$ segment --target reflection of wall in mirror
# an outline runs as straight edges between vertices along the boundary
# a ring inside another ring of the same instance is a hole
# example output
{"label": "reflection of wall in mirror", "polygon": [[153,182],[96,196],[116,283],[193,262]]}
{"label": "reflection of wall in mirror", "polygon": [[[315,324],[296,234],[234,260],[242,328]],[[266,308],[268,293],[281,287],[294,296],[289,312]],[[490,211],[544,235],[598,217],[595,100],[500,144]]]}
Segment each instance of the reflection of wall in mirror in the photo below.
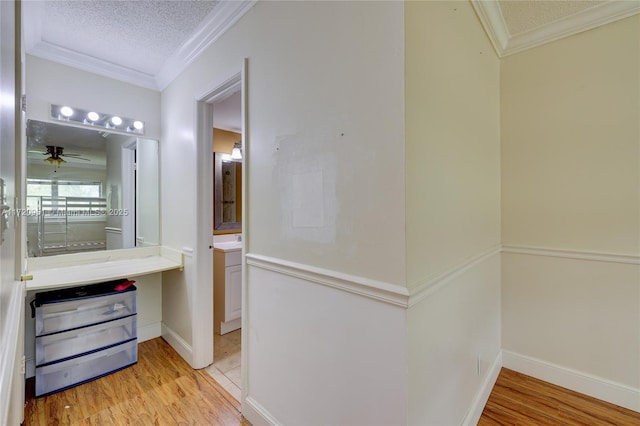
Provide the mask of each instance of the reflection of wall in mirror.
{"label": "reflection of wall in mirror", "polygon": [[222,153],[231,154],[233,147],[233,145],[241,140],[241,134],[216,128],[213,128],[213,151]]}
{"label": "reflection of wall in mirror", "polygon": [[138,138],[137,147],[137,190],[136,223],[136,247],[152,246],[160,244],[159,201],[159,186],[158,141],[154,140]]}
{"label": "reflection of wall in mirror", "polygon": [[[120,136],[110,135],[108,143],[106,145],[106,154],[108,167],[107,172],[106,188],[107,210],[110,211],[121,208],[122,204],[123,183],[122,174],[122,148],[125,143],[128,143],[130,138]],[[114,249],[129,248],[125,243],[124,245],[122,231],[123,225],[121,216],[107,215],[107,233],[106,238],[108,250]]]}
{"label": "reflection of wall in mirror", "polygon": [[[239,133],[224,130],[217,128],[213,128],[213,151],[221,153],[231,154],[234,144],[241,140],[241,134]],[[241,179],[242,175],[242,163],[237,163],[235,170],[235,209],[234,213],[236,217],[235,221],[240,223],[242,215],[242,183]],[[214,230],[214,234],[240,233],[240,230]],[[225,221],[234,221],[226,217],[225,216]]]}

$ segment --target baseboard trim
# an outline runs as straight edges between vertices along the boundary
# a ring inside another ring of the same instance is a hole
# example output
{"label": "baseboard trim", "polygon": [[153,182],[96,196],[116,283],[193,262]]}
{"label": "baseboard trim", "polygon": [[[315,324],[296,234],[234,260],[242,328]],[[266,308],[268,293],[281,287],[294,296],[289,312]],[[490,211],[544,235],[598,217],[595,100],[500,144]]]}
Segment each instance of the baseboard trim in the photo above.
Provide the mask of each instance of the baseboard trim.
{"label": "baseboard trim", "polygon": [[251,397],[247,397],[242,403],[242,415],[254,426],[280,426],[280,423],[260,404]]}
{"label": "baseboard trim", "polygon": [[503,253],[509,253],[530,255],[573,259],[580,260],[604,262],[640,265],[640,256],[636,255],[627,255],[608,253],[601,253],[585,251],[558,249],[524,246],[504,245],[502,249]]}
{"label": "baseboard trim", "polygon": [[223,335],[241,328],[241,318],[237,318],[237,319],[226,322],[222,321],[220,325],[220,334]]}
{"label": "baseboard trim", "polygon": [[139,343],[156,338],[162,336],[162,326],[161,322],[154,323],[144,326],[138,327],[137,332],[137,338]]}
{"label": "baseboard trim", "polygon": [[408,305],[409,293],[406,287],[339,272],[265,256],[254,254],[245,255],[247,265],[294,277],[362,296],[368,297],[379,301],[406,308]]}
{"label": "baseboard trim", "polygon": [[571,390],[620,406],[640,413],[640,389],[638,389],[583,372],[510,351],[503,350],[502,355],[504,367]]}
{"label": "baseboard trim", "polygon": [[484,380],[481,388],[474,399],[470,409],[463,421],[462,424],[464,426],[477,424],[481,416],[485,406],[488,400],[502,368],[503,364],[501,351],[499,351],[488,372]]}
{"label": "baseboard trim", "polygon": [[161,327],[162,332],[161,335],[164,339],[171,346],[189,365],[193,367],[193,350],[191,346],[174,331],[164,323],[162,322]]}

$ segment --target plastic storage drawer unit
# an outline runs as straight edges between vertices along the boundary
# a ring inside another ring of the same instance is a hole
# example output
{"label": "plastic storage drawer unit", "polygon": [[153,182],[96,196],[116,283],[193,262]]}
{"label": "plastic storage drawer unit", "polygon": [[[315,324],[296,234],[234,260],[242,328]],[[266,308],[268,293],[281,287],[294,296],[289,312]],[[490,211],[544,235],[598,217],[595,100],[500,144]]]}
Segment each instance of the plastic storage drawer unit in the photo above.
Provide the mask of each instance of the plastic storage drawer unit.
{"label": "plastic storage drawer unit", "polygon": [[94,351],[126,341],[136,337],[137,327],[136,314],[127,317],[77,329],[36,337],[36,365],[45,364]]}
{"label": "plastic storage drawer unit", "polygon": [[36,396],[48,395],[101,377],[129,366],[137,362],[137,334],[136,289],[132,281],[124,279],[103,283],[47,292],[37,293],[32,305],[36,322],[36,359],[35,392]]}
{"label": "plastic storage drawer unit", "polygon": [[131,286],[121,291],[116,291],[112,289],[119,281],[87,286],[79,287],[57,291],[38,293],[35,300],[36,312],[36,336],[49,334],[99,323],[109,320],[124,317],[136,313],[136,286]]}
{"label": "plastic storage drawer unit", "polygon": [[106,349],[64,361],[54,363],[36,368],[36,378],[35,383],[37,396],[42,396],[56,392],[96,379],[137,363],[137,338]]}

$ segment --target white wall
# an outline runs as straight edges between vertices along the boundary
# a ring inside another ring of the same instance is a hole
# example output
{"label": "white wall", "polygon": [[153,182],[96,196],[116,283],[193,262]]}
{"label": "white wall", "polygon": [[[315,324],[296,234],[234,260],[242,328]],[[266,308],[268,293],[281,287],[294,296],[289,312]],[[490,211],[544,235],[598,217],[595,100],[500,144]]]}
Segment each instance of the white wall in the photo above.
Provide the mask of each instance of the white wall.
{"label": "white wall", "polygon": [[408,285],[412,292],[408,316],[409,378],[409,424],[424,425],[473,423],[477,419],[500,366],[500,262],[498,248],[500,241],[500,139],[499,62],[469,2],[436,2],[409,2],[405,4],[406,142],[406,264]]}
{"label": "white wall", "polygon": [[406,424],[407,378],[406,309],[370,299],[253,266],[249,271],[248,303],[250,322],[248,332],[248,362],[242,367],[248,371],[249,396],[252,404],[259,403],[282,425],[395,425]]}
{"label": "white wall", "polygon": [[110,114],[118,114],[124,117],[134,118],[145,122],[145,138],[160,139],[160,93],[155,91],[73,68],[43,59],[26,55],[26,87],[28,99],[27,118],[43,121],[50,121],[50,104],[60,104]]}
{"label": "white wall", "polygon": [[640,16],[635,16],[505,58],[501,65],[503,237],[506,252],[503,257],[503,344],[506,366],[632,409],[640,409],[640,217]]}
{"label": "white wall", "polygon": [[[195,229],[196,180],[195,99],[240,71],[244,56],[249,58],[248,86],[249,130],[245,141],[248,159],[247,252],[355,276],[373,279],[402,290],[405,282],[404,252],[403,53],[403,3],[389,2],[260,2],[172,83],[162,94],[163,142],[161,146],[163,243],[173,248],[202,250],[206,247],[194,247],[197,232],[212,233],[207,229]],[[390,313],[385,304],[369,302],[342,291],[325,291],[314,309],[304,313],[303,319],[294,319],[316,294],[318,284],[256,272],[253,268],[249,271],[246,291],[252,301],[246,315],[252,340],[248,344],[249,370],[248,398],[283,422],[299,421],[306,412],[305,422],[338,422],[345,411],[337,408],[337,395],[330,392],[331,383],[345,383],[345,376],[354,381],[336,394],[349,396],[341,402],[357,409],[348,411],[351,424],[406,419],[406,396],[398,385],[407,375],[394,369],[406,362],[401,348],[390,357],[383,357],[382,344],[386,338],[399,345],[406,332],[399,312]],[[164,274],[163,320],[175,345],[187,350],[192,343],[192,324],[199,320],[193,293],[196,278],[189,260],[183,273]],[[297,352],[295,381],[314,387],[303,393],[279,385],[286,354]],[[296,290],[295,294],[277,299],[252,298],[251,293],[268,291],[280,283]],[[282,340],[281,359],[264,350],[251,350],[258,340],[267,345],[271,336]],[[393,367],[392,384],[371,380],[370,374]],[[380,404],[381,396],[390,396],[386,386],[400,393],[388,404]],[[385,339],[376,334],[374,325],[387,320]],[[389,410],[374,420],[370,411],[381,414],[382,405]],[[319,366],[324,366],[322,382],[318,382]],[[351,344],[346,338],[362,335]]]}

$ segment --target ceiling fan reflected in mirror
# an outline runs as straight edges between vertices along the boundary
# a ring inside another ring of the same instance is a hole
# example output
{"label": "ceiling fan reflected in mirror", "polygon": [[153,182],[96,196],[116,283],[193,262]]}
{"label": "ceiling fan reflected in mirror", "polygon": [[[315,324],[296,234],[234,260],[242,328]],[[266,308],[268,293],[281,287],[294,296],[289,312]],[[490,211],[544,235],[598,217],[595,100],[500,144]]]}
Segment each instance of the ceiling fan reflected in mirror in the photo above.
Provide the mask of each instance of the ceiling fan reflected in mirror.
{"label": "ceiling fan reflected in mirror", "polygon": [[44,160],[50,164],[59,166],[67,161],[61,157],[67,157],[79,160],[90,161],[90,160],[86,158],[80,157],[80,154],[64,154],[64,147],[57,146],[47,145],[47,152],[42,154],[50,156]]}

